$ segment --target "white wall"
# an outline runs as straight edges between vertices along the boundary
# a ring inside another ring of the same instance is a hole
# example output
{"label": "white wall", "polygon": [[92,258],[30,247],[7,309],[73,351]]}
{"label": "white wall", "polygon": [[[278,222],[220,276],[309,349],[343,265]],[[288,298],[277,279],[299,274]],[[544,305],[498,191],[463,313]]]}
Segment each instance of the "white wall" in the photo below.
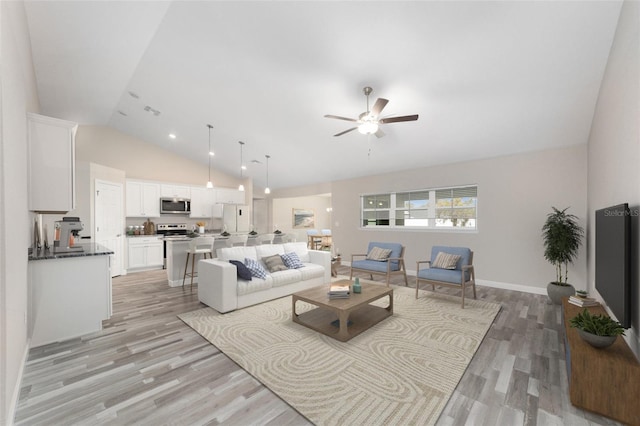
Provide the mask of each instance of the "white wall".
{"label": "white wall", "polygon": [[[581,224],[585,227],[587,210],[586,165],[587,145],[583,144],[567,148],[419,169],[336,182],[332,184],[333,228],[333,246],[339,247],[344,261],[351,261],[350,254],[366,252],[368,241],[399,242],[405,244],[405,262],[408,270],[415,271],[416,261],[429,258],[431,247],[435,245],[465,246],[474,250],[474,263],[479,282],[507,288],[520,289],[524,286],[530,291],[546,294],[546,285],[555,279],[555,269],[544,259],[541,228],[552,206],[559,208],[570,207],[569,212],[578,216]],[[384,230],[364,229],[360,227],[360,194],[366,194],[464,185],[478,184],[478,231],[469,233],[438,231]],[[569,281],[579,289],[586,288],[586,252],[583,247],[576,262],[569,268]]]}
{"label": "white wall", "polygon": [[2,61],[2,70],[0,74],[0,126],[1,130],[0,151],[0,424],[12,424],[14,407],[18,397],[21,370],[28,350],[28,339],[26,322],[28,303],[27,250],[30,245],[34,215],[28,211],[27,188],[27,133],[26,112],[39,112],[39,106],[26,19],[23,2],[0,2],[0,49]]}
{"label": "white wall", "polygon": [[[589,237],[588,279],[590,291],[598,296],[595,286],[595,210],[626,202],[636,212],[640,207],[640,86],[639,47],[640,33],[640,3],[636,1],[625,1],[622,8],[617,29],[602,84],[594,116],[589,143],[588,159]],[[640,267],[638,246],[640,239],[639,217],[632,215],[632,269],[631,273],[632,305],[636,308],[632,313],[632,332],[625,338],[632,349],[640,358],[640,343],[638,339],[640,328]]]}
{"label": "white wall", "polygon": [[[108,170],[118,170],[123,172],[126,178],[176,183],[197,186],[206,184],[209,174],[208,165],[177,156],[172,152],[105,126],[86,126],[80,125],[78,129],[76,140],[76,164],[91,163],[94,168],[101,166]],[[216,187],[237,188],[240,183],[240,179],[212,169],[211,177]],[[199,221],[205,220],[208,229],[222,229],[222,220],[217,218],[193,218],[181,217],[180,221],[192,225]],[[246,200],[252,200],[253,194],[252,180],[248,178],[243,180]],[[85,198],[83,194],[77,194],[78,210],[90,205],[94,200]],[[163,223],[175,223],[176,216],[164,216],[152,219],[156,225]],[[127,218],[125,225],[140,225],[147,219],[139,218]],[[92,216],[85,219],[85,229],[92,229]],[[87,231],[82,235],[88,235]]]}
{"label": "white wall", "polygon": [[305,209],[312,210],[315,214],[315,223],[314,227],[309,229],[330,229],[331,219],[331,213],[327,212],[327,208],[331,207],[331,196],[327,195],[311,195],[307,196],[284,198],[274,198],[272,201],[272,227],[269,231],[273,231],[276,227],[282,232],[295,235],[297,241],[307,241],[307,229],[293,228],[293,209]]}
{"label": "white wall", "polygon": [[[77,132],[76,141],[76,160],[96,163],[112,168],[124,171],[128,179],[143,179],[196,185],[200,184],[205,185],[208,179],[208,166],[177,156],[173,153],[149,143],[104,126],[86,126],[80,125]],[[211,176],[215,186],[220,187],[237,188],[240,182],[239,177],[235,178],[213,169]]]}

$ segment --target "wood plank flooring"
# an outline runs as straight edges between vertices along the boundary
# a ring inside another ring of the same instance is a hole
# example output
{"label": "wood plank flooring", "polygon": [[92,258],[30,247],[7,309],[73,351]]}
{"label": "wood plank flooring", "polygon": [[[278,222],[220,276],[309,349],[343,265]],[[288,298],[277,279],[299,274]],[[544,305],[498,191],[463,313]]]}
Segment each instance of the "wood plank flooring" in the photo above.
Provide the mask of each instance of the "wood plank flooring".
{"label": "wood plank flooring", "polygon": [[[113,280],[113,315],[100,332],[74,339],[31,349],[25,369],[15,421],[16,425],[96,425],[100,424],[181,425],[308,425],[307,420],[178,319],[176,315],[202,307],[197,298],[197,284],[193,290],[168,287],[165,270],[129,274]],[[617,425],[612,420],[574,408],[569,402],[559,306],[546,304],[546,297],[478,286],[478,298],[502,304],[502,309],[438,421],[438,425]],[[440,292],[455,294],[455,289],[439,288]],[[337,272],[348,275],[348,267],[341,266]],[[399,286],[402,276],[393,278]]]}

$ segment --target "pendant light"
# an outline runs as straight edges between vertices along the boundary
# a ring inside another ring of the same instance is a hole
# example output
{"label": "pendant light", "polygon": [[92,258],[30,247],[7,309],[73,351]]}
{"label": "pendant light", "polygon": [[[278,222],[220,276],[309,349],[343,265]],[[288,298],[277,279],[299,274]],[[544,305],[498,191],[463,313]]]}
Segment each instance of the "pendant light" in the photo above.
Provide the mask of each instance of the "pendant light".
{"label": "pendant light", "polygon": [[269,161],[270,155],[265,155],[266,159],[266,186],[264,192],[266,194],[270,194],[269,181]]}
{"label": "pendant light", "polygon": [[210,189],[213,188],[213,184],[211,178],[211,158],[214,154],[211,147],[211,129],[214,127],[208,123],[207,126],[209,129],[209,143],[208,162],[208,166],[209,178],[206,187]]}
{"label": "pendant light", "polygon": [[[243,176],[243,171],[244,167],[243,160],[243,147],[244,143],[245,142],[239,141],[240,147],[240,167],[241,173],[240,178],[242,182]],[[238,188],[239,191],[245,191],[244,185],[241,182]]]}

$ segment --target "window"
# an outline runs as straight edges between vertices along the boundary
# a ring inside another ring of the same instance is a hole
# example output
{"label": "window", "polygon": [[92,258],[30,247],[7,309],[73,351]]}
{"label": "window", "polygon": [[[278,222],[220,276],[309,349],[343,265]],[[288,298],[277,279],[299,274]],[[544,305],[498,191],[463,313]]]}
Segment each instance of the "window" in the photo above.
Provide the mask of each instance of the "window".
{"label": "window", "polygon": [[381,194],[379,195],[370,195],[362,197],[362,222],[364,227],[371,226],[389,226],[390,216],[391,194]]}
{"label": "window", "polygon": [[471,227],[475,228],[477,196],[477,187],[472,187],[444,189],[435,191],[436,203],[436,227]]}
{"label": "window", "polygon": [[395,194],[396,203],[395,222],[396,226],[428,226],[429,206],[429,191],[419,191],[417,192],[408,192]]}
{"label": "window", "polygon": [[408,228],[423,229],[456,229],[475,230],[477,225],[477,186],[467,186],[463,187],[430,189],[383,194],[365,195],[361,196],[361,222],[363,227]]}

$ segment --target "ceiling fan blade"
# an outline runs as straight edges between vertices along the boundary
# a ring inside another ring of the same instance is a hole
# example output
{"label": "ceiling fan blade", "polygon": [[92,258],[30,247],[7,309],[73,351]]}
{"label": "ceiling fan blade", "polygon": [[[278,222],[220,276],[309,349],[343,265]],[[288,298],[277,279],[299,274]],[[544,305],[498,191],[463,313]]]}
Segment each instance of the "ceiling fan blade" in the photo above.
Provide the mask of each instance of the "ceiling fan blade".
{"label": "ceiling fan blade", "polygon": [[413,115],[404,116],[396,117],[392,117],[384,118],[379,120],[379,123],[384,124],[392,123],[397,122],[414,121],[418,120],[418,114]]}
{"label": "ceiling fan blade", "polygon": [[325,118],[331,118],[336,119],[353,122],[357,122],[358,120],[356,119],[339,116],[333,115],[324,115]]}
{"label": "ceiling fan blade", "polygon": [[357,129],[359,127],[355,127],[351,128],[347,130],[341,132],[334,135],[334,137],[340,136],[347,133]]}
{"label": "ceiling fan blade", "polygon": [[378,116],[384,108],[389,101],[386,99],[382,98],[378,98],[373,106],[371,110],[371,112],[374,116]]}
{"label": "ceiling fan blade", "polygon": [[385,134],[380,128],[374,133],[377,138],[381,138],[381,137],[385,136]]}

